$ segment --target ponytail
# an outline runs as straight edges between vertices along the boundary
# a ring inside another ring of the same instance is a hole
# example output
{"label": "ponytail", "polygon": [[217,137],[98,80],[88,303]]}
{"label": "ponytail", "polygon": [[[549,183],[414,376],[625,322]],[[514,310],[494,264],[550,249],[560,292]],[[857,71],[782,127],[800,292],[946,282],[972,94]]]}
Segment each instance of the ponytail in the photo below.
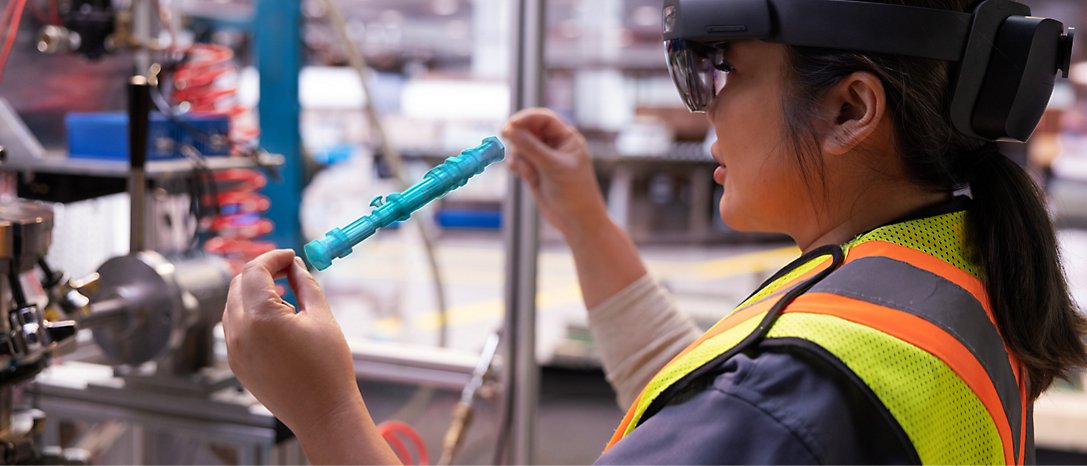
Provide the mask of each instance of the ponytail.
{"label": "ponytail", "polygon": [[[981,267],[997,324],[1011,352],[1022,362],[1032,400],[1049,387],[1055,378],[1065,378],[1071,370],[1087,366],[1087,350],[1082,339],[1087,332],[1087,317],[1078,313],[1069,294],[1057,248],[1053,225],[1044,207],[1042,192],[1020,167],[999,152],[995,144],[956,132],[949,118],[949,91],[952,79],[950,64],[939,60],[806,47],[790,46],[787,70],[787,91],[782,101],[786,120],[786,141],[793,145],[802,167],[806,167],[818,145],[803,144],[817,133],[812,119],[821,95],[844,77],[855,72],[870,72],[883,82],[894,125],[894,139],[908,176],[918,185],[949,194],[963,186],[970,186],[973,200],[967,215],[968,241],[975,262]],[[971,12],[975,0],[863,0],[873,2]],[[812,166],[816,173],[822,167]]]}
{"label": "ponytail", "polygon": [[1023,169],[998,151],[994,144],[987,144],[967,174],[973,201],[967,215],[968,236],[974,257],[981,268],[997,323],[1009,348],[1025,366],[1030,399],[1035,399],[1058,377],[1066,377],[1068,368],[1087,366],[1087,351],[1081,338],[1087,330],[1087,319],[1077,312],[1069,293],[1057,247],[1054,229],[1043,202],[1043,193]]}

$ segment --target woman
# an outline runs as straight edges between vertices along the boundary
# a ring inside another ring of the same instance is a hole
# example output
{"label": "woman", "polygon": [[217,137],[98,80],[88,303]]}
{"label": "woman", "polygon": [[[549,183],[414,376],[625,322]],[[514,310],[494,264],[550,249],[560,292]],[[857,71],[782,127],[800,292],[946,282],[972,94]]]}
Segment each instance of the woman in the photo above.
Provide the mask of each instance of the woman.
{"label": "woman", "polygon": [[[629,238],[608,219],[582,135],[548,111],[536,109],[514,114],[502,132],[512,149],[510,168],[530,185],[541,212],[571,246],[590,321],[609,379],[629,409],[600,463],[1022,463],[1031,459],[1030,406],[1054,379],[1087,362],[1082,337],[1087,326],[1071,303],[1059,263],[1053,230],[1036,187],[1019,167],[998,153],[990,140],[961,132],[950,117],[951,63],[937,59],[797,46],[758,40],[719,41],[700,56],[728,75],[702,102],[716,131],[714,180],[725,187],[719,215],[736,230],[780,232],[791,236],[804,253],[701,337],[648,274]],[[396,462],[377,434],[355,385],[350,356],[320,290],[291,251],[275,251],[257,259],[233,282],[224,322],[231,365],[242,382],[296,433],[313,463]],[[897,0],[890,3],[966,12],[974,5],[969,0]],[[284,273],[297,293],[301,311],[297,314],[275,294],[272,278]],[[689,81],[676,73],[677,60],[672,71],[693,110],[702,109]],[[971,197],[954,196],[967,186]]]}

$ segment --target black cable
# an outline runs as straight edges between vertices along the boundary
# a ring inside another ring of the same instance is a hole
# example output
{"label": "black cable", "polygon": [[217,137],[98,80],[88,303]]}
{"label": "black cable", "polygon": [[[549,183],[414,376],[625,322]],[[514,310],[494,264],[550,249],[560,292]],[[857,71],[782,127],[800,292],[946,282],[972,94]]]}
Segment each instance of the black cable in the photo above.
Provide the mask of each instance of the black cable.
{"label": "black cable", "polygon": [[55,272],[48,264],[44,257],[38,259],[38,265],[43,273],[42,285],[46,290],[50,289],[59,284],[63,279],[64,274]]}
{"label": "black cable", "polygon": [[27,306],[27,299],[20,280],[18,270],[14,270],[8,275],[12,298],[17,308],[22,308]]}

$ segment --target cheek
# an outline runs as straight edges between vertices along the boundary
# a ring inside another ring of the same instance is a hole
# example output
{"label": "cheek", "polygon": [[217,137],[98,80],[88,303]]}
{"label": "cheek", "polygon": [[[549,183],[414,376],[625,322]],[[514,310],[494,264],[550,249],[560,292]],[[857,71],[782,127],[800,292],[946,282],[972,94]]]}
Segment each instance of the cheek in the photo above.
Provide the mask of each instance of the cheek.
{"label": "cheek", "polygon": [[794,216],[793,210],[799,205],[809,205],[798,198],[804,195],[804,185],[795,156],[784,141],[785,132],[779,94],[776,89],[764,82],[742,89],[727,89],[713,109],[712,118],[718,140],[714,149],[726,164],[724,194],[719,206],[722,219],[731,227],[738,230],[783,231]]}
{"label": "cheek", "polygon": [[[793,210],[809,204],[802,199],[806,190],[806,185],[800,173],[795,156],[782,141],[781,135],[772,133],[763,137],[750,139],[732,146],[737,152],[737,157],[729,160],[724,186],[724,194],[720,206],[720,212],[724,221],[735,229],[766,231],[781,231],[787,227],[790,218],[795,217]],[[766,132],[776,129],[775,124],[762,127]]]}

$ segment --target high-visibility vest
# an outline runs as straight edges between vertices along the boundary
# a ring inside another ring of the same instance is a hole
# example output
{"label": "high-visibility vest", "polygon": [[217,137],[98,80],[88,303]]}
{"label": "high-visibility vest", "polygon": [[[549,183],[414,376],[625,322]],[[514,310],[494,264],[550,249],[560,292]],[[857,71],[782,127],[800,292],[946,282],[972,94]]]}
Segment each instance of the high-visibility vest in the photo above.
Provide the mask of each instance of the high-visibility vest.
{"label": "high-visibility vest", "polygon": [[764,286],[673,359],[648,383],[617,429],[607,448],[616,444],[692,382],[711,373],[723,361],[753,345],[800,345],[831,361],[889,412],[909,439],[923,464],[1023,464],[1026,455],[1033,458],[1028,399],[1022,366],[1007,347],[997,327],[979,269],[965,254],[965,211],[883,226],[842,245],[813,250],[767,281]]}

